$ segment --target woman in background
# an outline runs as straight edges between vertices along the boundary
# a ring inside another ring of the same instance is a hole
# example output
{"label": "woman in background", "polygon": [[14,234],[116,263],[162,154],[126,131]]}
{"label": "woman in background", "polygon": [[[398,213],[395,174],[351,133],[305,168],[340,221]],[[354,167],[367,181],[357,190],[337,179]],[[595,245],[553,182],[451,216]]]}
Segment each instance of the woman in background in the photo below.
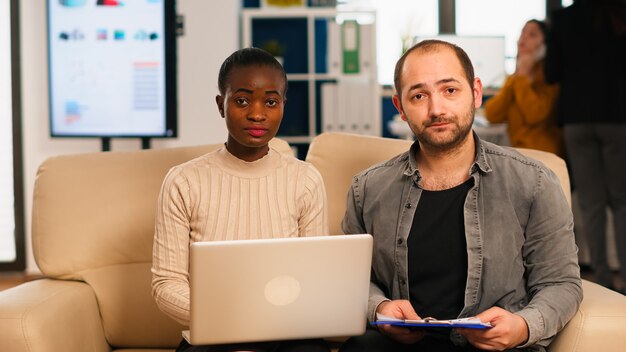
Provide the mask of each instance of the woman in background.
{"label": "woman in background", "polygon": [[491,123],[499,123],[508,122],[508,133],[512,147],[536,149],[554,153],[564,158],[564,146],[561,128],[557,124],[555,112],[555,106],[559,86],[546,84],[544,73],[545,39],[547,30],[546,23],[535,19],[527,21],[522,30],[518,43],[518,51],[515,73],[509,76],[498,93],[485,103],[485,116]]}

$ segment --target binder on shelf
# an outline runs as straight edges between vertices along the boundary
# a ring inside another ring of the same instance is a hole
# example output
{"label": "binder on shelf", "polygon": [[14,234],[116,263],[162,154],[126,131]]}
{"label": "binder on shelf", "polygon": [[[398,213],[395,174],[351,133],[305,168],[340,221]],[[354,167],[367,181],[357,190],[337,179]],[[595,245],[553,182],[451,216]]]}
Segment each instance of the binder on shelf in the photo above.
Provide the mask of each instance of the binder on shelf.
{"label": "binder on shelf", "polygon": [[337,1],[335,0],[310,0],[309,2],[309,6],[312,7],[334,7],[337,5]]}
{"label": "binder on shelf", "polygon": [[373,129],[373,125],[377,115],[375,111],[372,111],[371,105],[364,102],[378,98],[372,94],[371,88],[367,83],[357,82],[343,83],[344,91],[344,98],[340,100],[346,102],[347,117],[348,132],[353,133],[371,135],[375,134]]}
{"label": "binder on shelf", "polygon": [[321,87],[321,110],[322,128],[322,132],[326,132],[339,131],[337,124],[337,102],[335,98],[337,95],[337,85],[334,83],[324,83]]}
{"label": "binder on shelf", "polygon": [[349,133],[361,134],[362,125],[365,121],[367,116],[360,115],[361,111],[360,106],[364,105],[363,102],[370,97],[366,96],[359,96],[362,91],[360,85],[346,82],[341,84],[341,96],[340,101],[343,101],[342,108],[344,113],[340,115],[343,119],[345,117],[347,128]]}
{"label": "binder on shelf", "polygon": [[358,74],[360,71],[359,46],[360,48],[360,27],[356,20],[345,20],[342,25],[342,38],[341,45],[342,43],[343,74]]}
{"label": "binder on shelf", "polygon": [[[376,38],[375,27],[371,24],[360,24],[359,27],[360,46],[359,48],[360,53],[359,57],[360,67],[360,73],[368,75],[377,69],[375,66],[375,59],[376,51],[375,47],[376,43]],[[372,80],[373,84],[377,84],[376,80]]]}
{"label": "binder on shelf", "polygon": [[349,95],[350,92],[348,87],[344,82],[340,82],[337,86],[338,90],[336,100],[337,98],[337,124],[340,131],[352,133],[356,133],[353,127],[353,119],[351,113],[350,107],[352,104]]}
{"label": "binder on shelf", "polygon": [[371,105],[364,102],[376,99],[368,85],[358,81],[345,81],[336,83],[326,83],[321,86],[321,104],[322,132],[335,131],[371,135],[376,135],[378,132],[375,125],[377,120],[377,113],[371,109]]}
{"label": "binder on shelf", "polygon": [[298,7],[302,8],[307,6],[307,1],[305,0],[261,0],[261,7],[266,8],[283,8]]}
{"label": "binder on shelf", "polygon": [[328,46],[327,51],[328,55],[327,58],[328,62],[327,63],[328,73],[332,75],[337,75],[341,73],[342,69],[342,64],[341,57],[342,53],[341,48],[341,29],[339,24],[334,20],[330,20],[332,21],[328,21],[328,37],[327,44]]}

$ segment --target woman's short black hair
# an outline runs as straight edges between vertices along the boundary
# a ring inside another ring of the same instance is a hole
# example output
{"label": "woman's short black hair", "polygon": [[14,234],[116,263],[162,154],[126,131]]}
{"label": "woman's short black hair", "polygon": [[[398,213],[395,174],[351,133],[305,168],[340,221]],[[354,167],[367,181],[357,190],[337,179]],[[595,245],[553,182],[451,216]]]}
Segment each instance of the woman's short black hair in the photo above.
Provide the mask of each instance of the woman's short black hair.
{"label": "woman's short black hair", "polygon": [[275,57],[266,51],[255,47],[241,49],[234,52],[222,63],[218,77],[218,88],[221,95],[225,94],[228,77],[232,70],[237,67],[260,66],[266,66],[277,69],[283,76],[285,84],[284,95],[287,91],[287,77],[283,67],[275,58]]}

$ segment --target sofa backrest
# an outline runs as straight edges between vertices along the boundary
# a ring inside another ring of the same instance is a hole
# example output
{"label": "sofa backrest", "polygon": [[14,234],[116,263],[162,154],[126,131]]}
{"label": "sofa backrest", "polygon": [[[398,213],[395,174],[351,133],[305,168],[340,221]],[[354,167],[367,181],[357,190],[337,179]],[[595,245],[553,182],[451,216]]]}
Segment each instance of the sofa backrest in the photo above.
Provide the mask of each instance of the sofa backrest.
{"label": "sofa backrest", "polygon": [[385,138],[336,132],[322,133],[315,137],[310,145],[307,155],[306,160],[315,166],[322,175],[327,193],[330,234],[342,234],[341,223],[346,209],[347,193],[352,181],[353,176],[371,166],[408,150],[412,142],[405,140]]}
{"label": "sofa backrest", "polygon": [[[384,161],[408,150],[412,141],[335,132],[321,134],[313,139],[308,152],[306,160],[314,165],[320,172],[324,180],[327,193],[330,230],[330,234],[342,234],[341,223],[345,212],[347,193],[354,175],[377,163]],[[566,197],[571,206],[569,179],[565,162],[555,154],[529,149],[516,149],[524,154],[542,162],[557,174]]]}
{"label": "sofa backrest", "polygon": [[[33,200],[32,235],[34,255],[40,269],[44,275],[52,278],[84,281],[92,286],[97,297],[108,343],[116,347],[174,347],[180,340],[182,327],[159,311],[151,295],[151,266],[155,208],[162,181],[170,168],[218,148],[224,144],[129,152],[90,153],[53,157],[41,164],[36,177]],[[294,153],[286,142],[276,139],[270,144],[283,153]]]}

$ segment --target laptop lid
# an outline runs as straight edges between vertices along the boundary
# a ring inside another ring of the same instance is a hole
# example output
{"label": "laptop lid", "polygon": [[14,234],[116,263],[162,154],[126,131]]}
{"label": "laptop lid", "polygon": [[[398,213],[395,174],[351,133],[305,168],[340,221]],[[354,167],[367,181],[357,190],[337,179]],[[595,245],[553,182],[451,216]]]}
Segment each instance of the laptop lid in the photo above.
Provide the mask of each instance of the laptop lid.
{"label": "laptop lid", "polygon": [[182,333],[191,345],[197,345],[269,341],[359,335],[365,333],[372,251],[372,237],[368,235],[339,235],[335,236],[204,242],[192,243],[190,254],[190,293],[191,313],[190,330]]}

